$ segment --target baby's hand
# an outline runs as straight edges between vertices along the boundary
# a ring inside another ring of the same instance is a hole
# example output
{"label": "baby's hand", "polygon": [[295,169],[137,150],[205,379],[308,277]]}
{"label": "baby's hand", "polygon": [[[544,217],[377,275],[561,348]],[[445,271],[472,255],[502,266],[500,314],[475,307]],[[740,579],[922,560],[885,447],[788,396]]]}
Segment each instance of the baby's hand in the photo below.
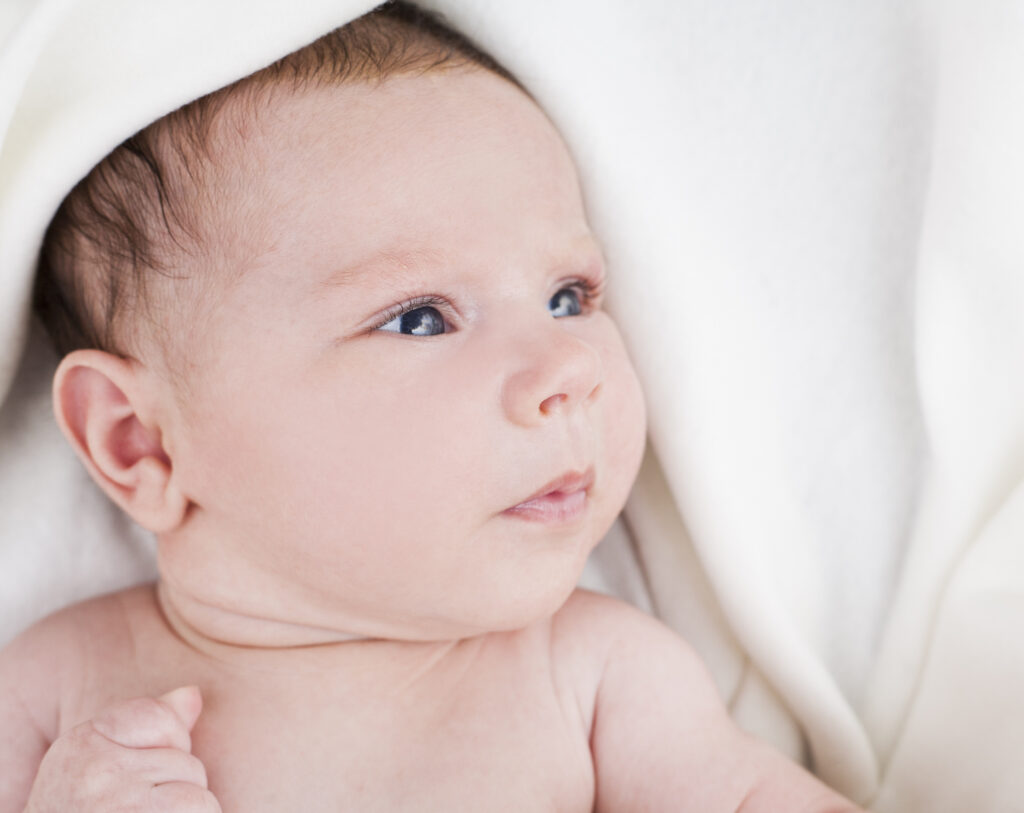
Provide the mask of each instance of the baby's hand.
{"label": "baby's hand", "polygon": [[155,699],[146,697],[120,702],[105,709],[93,719],[68,731],[53,743],[40,764],[25,813],[89,813],[93,811],[172,811],[176,813],[220,813],[221,807],[207,787],[206,771],[199,759],[192,755],[190,733],[202,709],[202,701],[198,688],[189,685]]}

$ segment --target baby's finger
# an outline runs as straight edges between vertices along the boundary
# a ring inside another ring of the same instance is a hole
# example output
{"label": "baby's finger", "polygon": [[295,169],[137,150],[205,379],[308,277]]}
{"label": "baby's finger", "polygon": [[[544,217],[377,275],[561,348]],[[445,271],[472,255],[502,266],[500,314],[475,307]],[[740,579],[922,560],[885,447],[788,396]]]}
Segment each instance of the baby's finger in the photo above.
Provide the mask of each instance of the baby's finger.
{"label": "baby's finger", "polygon": [[149,748],[133,750],[129,761],[125,763],[139,779],[151,785],[155,785],[172,782],[183,782],[196,785],[204,789],[208,788],[208,780],[205,765],[195,756],[175,748]]}
{"label": "baby's finger", "polygon": [[161,702],[171,707],[189,731],[193,728],[202,710],[203,704],[201,695],[197,686],[192,685],[179,688],[165,694],[158,698]]}
{"label": "baby's finger", "polygon": [[153,813],[221,813],[221,807],[219,803],[210,791],[193,784],[182,782],[171,782],[154,786],[149,793],[149,810]]}
{"label": "baby's finger", "polygon": [[132,748],[149,748],[170,747],[189,752],[191,748],[190,731],[201,709],[201,700],[196,687],[186,687],[158,698],[144,697],[121,702],[106,708],[92,720],[92,726],[100,734],[119,745]]}

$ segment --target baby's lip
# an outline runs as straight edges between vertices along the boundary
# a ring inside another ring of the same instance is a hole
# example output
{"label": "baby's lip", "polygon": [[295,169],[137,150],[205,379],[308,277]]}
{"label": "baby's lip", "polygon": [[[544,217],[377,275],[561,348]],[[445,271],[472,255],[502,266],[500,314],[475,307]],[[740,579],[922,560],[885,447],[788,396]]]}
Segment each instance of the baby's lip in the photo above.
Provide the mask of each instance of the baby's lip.
{"label": "baby's lip", "polygon": [[569,494],[590,488],[594,480],[594,467],[590,466],[583,472],[572,470],[565,472],[516,505],[521,505],[555,492],[562,494]]}

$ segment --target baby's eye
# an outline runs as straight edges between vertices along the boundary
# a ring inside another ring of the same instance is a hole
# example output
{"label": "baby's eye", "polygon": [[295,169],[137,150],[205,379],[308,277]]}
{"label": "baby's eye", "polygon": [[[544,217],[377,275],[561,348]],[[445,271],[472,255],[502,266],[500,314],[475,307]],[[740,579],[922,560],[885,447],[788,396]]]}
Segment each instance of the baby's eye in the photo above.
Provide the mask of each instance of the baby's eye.
{"label": "baby's eye", "polygon": [[438,335],[445,332],[444,318],[437,309],[431,306],[419,306],[411,309],[397,315],[377,327],[377,329],[387,332],[394,332],[406,335]]}
{"label": "baby's eye", "polygon": [[552,307],[552,315],[556,317],[581,315],[582,311],[582,306],[580,300],[580,293],[574,288],[562,288],[549,300],[549,307]]}

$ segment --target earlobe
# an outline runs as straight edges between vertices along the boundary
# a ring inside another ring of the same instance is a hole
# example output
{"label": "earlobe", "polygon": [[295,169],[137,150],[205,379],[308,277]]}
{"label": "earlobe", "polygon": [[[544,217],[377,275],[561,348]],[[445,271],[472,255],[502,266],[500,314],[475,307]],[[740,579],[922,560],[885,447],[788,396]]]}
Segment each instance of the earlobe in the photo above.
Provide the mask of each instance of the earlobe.
{"label": "earlobe", "polygon": [[186,515],[187,501],[177,488],[173,476],[173,464],[164,447],[161,429],[146,409],[154,399],[151,381],[142,374],[139,364],[98,350],[79,350],[71,353],[61,361],[54,379],[54,408],[58,424],[93,478],[114,501],[141,525],[156,533],[168,532],[178,526]]}

